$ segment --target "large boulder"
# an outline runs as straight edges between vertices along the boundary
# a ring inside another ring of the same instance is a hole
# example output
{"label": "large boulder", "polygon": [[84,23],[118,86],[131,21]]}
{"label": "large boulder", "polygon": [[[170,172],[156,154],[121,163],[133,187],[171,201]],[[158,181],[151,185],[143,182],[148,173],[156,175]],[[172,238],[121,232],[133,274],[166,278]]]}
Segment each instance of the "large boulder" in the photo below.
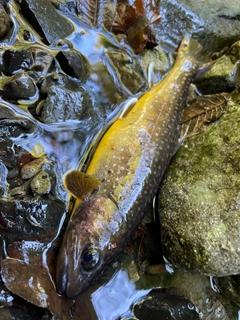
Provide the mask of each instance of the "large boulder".
{"label": "large boulder", "polygon": [[162,185],[160,197],[162,232],[162,239],[166,257],[177,266],[185,270],[190,270],[213,276],[226,276],[240,273],[240,163],[240,146],[239,142],[240,130],[240,110],[239,105],[233,103],[227,113],[222,116],[220,120],[208,126],[206,130],[201,134],[188,139],[180,149],[171,164]]}

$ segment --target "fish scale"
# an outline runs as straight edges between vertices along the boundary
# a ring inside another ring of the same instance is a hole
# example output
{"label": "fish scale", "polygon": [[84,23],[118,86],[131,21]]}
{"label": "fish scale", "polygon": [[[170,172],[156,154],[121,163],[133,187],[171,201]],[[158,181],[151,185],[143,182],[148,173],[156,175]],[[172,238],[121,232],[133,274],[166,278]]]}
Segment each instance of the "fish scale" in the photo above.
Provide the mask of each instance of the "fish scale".
{"label": "fish scale", "polygon": [[178,127],[190,84],[198,69],[198,63],[193,54],[186,51],[185,38],[181,46],[174,66],[165,78],[148,92],[144,94],[126,115],[116,121],[107,131],[100,142],[92,158],[86,173],[100,180],[99,190],[89,196],[87,200],[81,203],[77,201],[74,207],[74,212],[66,230],[58,258],[57,267],[57,286],[60,294],[65,294],[71,298],[75,298],[103,273],[107,265],[115,259],[141,222],[146,212],[148,205],[153,199],[165,171],[178,145],[179,131]]}

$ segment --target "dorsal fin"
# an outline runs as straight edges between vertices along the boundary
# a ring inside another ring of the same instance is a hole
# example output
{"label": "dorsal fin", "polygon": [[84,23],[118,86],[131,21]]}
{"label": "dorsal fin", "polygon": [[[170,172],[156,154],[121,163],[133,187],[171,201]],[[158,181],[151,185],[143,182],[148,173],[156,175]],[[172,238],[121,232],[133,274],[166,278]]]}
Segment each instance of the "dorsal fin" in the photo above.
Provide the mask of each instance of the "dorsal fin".
{"label": "dorsal fin", "polygon": [[94,192],[100,183],[100,181],[92,176],[77,170],[70,170],[65,173],[63,177],[63,183],[67,191],[75,198],[79,200],[84,201],[88,196]]}

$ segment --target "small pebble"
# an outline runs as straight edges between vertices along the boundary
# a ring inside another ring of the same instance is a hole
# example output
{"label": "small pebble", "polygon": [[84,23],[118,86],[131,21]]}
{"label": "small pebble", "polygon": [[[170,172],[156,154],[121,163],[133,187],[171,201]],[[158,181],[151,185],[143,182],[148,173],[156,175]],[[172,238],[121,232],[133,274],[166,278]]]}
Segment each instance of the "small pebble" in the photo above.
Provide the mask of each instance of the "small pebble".
{"label": "small pebble", "polygon": [[49,193],[51,189],[51,181],[49,175],[46,171],[40,171],[33,179],[30,184],[30,186],[34,196],[46,194],[50,194]]}
{"label": "small pebble", "polygon": [[28,163],[21,168],[21,177],[24,179],[29,179],[33,177],[35,175],[41,170],[42,166],[45,162],[45,159],[43,158],[38,158]]}

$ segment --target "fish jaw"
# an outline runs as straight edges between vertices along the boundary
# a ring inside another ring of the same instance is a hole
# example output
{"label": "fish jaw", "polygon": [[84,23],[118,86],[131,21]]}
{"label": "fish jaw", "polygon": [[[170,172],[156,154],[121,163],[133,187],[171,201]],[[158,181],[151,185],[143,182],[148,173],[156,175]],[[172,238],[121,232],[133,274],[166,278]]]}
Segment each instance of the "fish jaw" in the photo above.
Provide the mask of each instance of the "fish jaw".
{"label": "fish jaw", "polygon": [[[109,257],[114,257],[117,250],[114,246],[109,245],[111,242],[112,230],[108,230],[108,213],[111,214],[112,210],[116,210],[116,205],[108,198],[100,196],[92,196],[86,201],[80,204],[71,220],[69,221],[59,253],[58,257],[56,275],[57,289],[59,293],[73,299],[77,298],[89,285],[95,281],[103,270],[103,266],[109,261]],[[98,225],[94,224],[94,220],[98,222]]]}

